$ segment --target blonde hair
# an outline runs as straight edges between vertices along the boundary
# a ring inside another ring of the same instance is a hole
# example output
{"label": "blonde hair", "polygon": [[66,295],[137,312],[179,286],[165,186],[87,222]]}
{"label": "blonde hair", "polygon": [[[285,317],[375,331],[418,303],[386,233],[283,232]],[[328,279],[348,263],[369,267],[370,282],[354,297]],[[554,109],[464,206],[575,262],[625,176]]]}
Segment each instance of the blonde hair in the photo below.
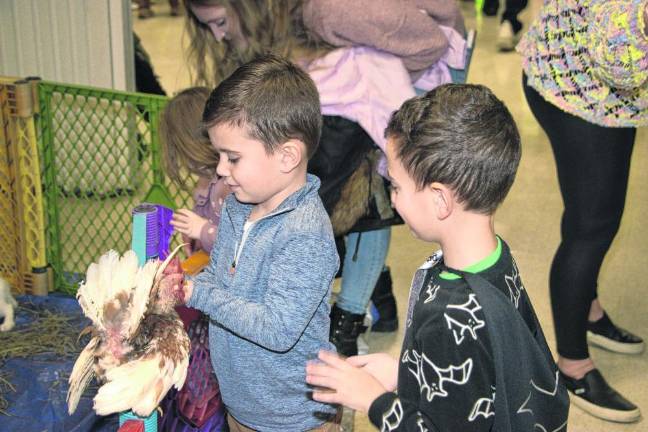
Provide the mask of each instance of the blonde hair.
{"label": "blonde hair", "polygon": [[[295,47],[315,49],[323,48],[330,49],[329,45],[315,39],[304,27],[302,17],[302,0],[184,0],[186,12],[185,28],[190,39],[188,59],[192,71],[192,82],[198,85],[215,86],[230,75],[235,69],[261,55],[272,53],[289,59]],[[243,36],[246,38],[247,46],[243,51],[237,49],[228,41],[217,42],[207,26],[199,22],[191,9],[191,5],[200,6],[224,6],[229,12],[237,15]]]}
{"label": "blonde hair", "polygon": [[162,147],[162,158],[164,167],[168,176],[172,181],[183,189],[188,190],[186,173],[181,171],[185,169],[190,174],[210,179],[214,177],[219,159],[218,154],[209,141],[202,127],[202,116],[205,104],[211,91],[204,87],[193,87],[184,90],[175,95],[168,103],[162,113],[160,125],[160,136]]}

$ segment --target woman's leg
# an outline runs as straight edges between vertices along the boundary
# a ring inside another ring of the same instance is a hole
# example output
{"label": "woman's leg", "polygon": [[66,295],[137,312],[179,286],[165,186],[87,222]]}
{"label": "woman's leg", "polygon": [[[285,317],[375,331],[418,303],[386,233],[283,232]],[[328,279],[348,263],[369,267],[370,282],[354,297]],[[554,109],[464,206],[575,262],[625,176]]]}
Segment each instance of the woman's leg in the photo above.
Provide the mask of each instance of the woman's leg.
{"label": "woman's leg", "polygon": [[586,340],[586,330],[590,308],[597,295],[597,279],[603,259],[618,229],[624,207],[631,156],[636,130],[632,128],[609,128],[598,126],[564,112],[545,101],[535,90],[524,87],[531,109],[550,139],[556,162],[558,177],[565,208],[562,219],[561,231],[562,239],[552,264],[550,278],[551,294],[559,355],[574,360],[589,358]]}
{"label": "woman's leg", "polygon": [[566,113],[543,99],[535,90],[527,86],[525,78],[524,92],[532,112],[548,136],[554,153],[559,183],[564,205],[561,227],[561,241],[552,263],[549,282],[559,358],[558,365],[568,388],[574,395],[574,403],[595,416],[614,421],[635,421],[640,415],[639,409],[609,386],[595,367],[589,356],[586,335],[589,315],[593,305],[597,315],[597,281],[602,262],[618,229],[624,208],[631,157],[636,130],[632,128],[609,128],[598,126]]}
{"label": "woman's leg", "polygon": [[527,0],[507,0],[505,9],[502,15],[497,37],[496,41],[496,45],[499,51],[506,52],[513,51],[519,40],[519,37],[523,26],[521,22],[518,18],[518,14],[527,6]]}
{"label": "woman's leg", "polygon": [[391,227],[358,233],[351,233],[347,235],[346,244],[346,253],[342,275],[341,290],[337,298],[337,306],[344,310],[356,314],[364,314],[369,303],[374,288],[383,269],[389,246],[391,234]]}
{"label": "woman's leg", "polygon": [[363,323],[366,310],[373,291],[383,269],[390,239],[391,229],[388,227],[377,230],[348,234],[346,242],[346,252],[342,274],[342,287],[336,303],[331,310],[331,318],[330,339],[340,354],[347,356],[358,355],[357,337],[366,329]]}
{"label": "woman's leg", "polygon": [[148,18],[153,16],[154,14],[152,8],[151,10],[150,0],[137,0],[138,8],[138,17],[142,19]]}
{"label": "woman's leg", "polygon": [[527,6],[528,0],[506,0],[506,6],[501,19],[502,22],[506,20],[510,21],[513,27],[514,33],[518,33],[522,28],[522,23],[519,21],[518,16],[522,11]]}

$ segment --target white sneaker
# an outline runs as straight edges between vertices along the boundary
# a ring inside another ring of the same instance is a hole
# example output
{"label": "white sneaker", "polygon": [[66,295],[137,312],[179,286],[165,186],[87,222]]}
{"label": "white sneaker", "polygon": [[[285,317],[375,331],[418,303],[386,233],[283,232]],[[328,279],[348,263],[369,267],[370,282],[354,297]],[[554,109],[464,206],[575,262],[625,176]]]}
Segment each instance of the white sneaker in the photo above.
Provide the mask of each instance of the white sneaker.
{"label": "white sneaker", "polygon": [[513,31],[513,27],[510,21],[506,20],[501,23],[496,43],[496,45],[499,51],[506,52],[513,51],[519,40],[519,33],[521,32],[516,33]]}

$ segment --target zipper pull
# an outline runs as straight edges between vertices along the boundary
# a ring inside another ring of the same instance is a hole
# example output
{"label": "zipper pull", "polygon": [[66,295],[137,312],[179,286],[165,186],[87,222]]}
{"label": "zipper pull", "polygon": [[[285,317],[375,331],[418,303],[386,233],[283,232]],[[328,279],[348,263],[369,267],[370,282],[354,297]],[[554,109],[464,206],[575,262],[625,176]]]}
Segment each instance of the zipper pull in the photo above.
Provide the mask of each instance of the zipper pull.
{"label": "zipper pull", "polygon": [[234,275],[236,270],[236,257],[238,253],[238,248],[239,244],[238,240],[235,244],[234,252],[234,256],[230,267],[229,269],[229,273],[230,275]]}

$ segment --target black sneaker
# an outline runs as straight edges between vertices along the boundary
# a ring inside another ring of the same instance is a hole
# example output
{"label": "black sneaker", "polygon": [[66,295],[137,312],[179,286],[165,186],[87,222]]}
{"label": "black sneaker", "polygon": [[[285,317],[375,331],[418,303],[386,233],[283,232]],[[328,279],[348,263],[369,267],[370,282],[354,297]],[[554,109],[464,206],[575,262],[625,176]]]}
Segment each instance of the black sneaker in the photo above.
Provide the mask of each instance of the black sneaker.
{"label": "black sneaker", "polygon": [[638,354],[644,351],[644,341],[639,337],[623,329],[618,327],[609,319],[608,315],[604,313],[604,316],[596,322],[589,322],[587,329],[587,338],[589,343],[599,347],[613,352],[625,354]]}
{"label": "black sneaker", "polygon": [[560,376],[564,380],[566,387],[569,392],[572,403],[588,413],[603,420],[626,423],[634,422],[640,419],[641,413],[638,407],[626,399],[611,387],[607,383],[599,371],[595,369],[586,374],[582,379],[575,379],[567,376],[560,371]]}

